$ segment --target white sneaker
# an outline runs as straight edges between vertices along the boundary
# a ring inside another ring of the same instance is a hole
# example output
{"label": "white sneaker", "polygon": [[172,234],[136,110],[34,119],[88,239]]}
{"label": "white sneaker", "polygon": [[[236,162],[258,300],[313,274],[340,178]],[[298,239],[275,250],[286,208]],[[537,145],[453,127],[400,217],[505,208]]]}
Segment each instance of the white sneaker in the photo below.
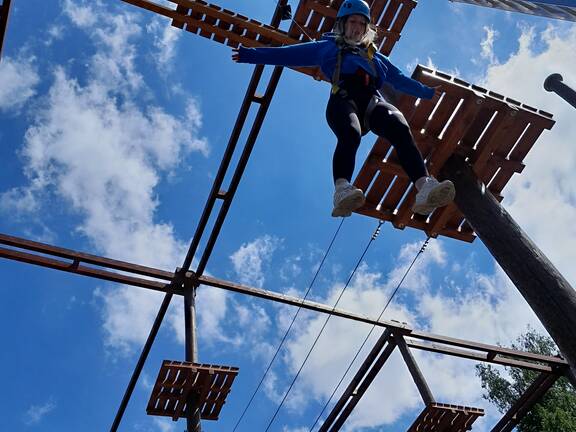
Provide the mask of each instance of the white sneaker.
{"label": "white sneaker", "polygon": [[355,187],[347,182],[341,182],[336,187],[333,200],[334,206],[332,213],[332,217],[346,217],[351,216],[351,213],[357,209],[363,206],[365,202],[365,198],[362,190]]}
{"label": "white sneaker", "polygon": [[433,177],[428,177],[420,190],[416,195],[415,203],[412,208],[412,212],[423,215],[428,215],[437,208],[445,206],[454,200],[455,190],[453,183],[451,181],[447,180],[439,182]]}

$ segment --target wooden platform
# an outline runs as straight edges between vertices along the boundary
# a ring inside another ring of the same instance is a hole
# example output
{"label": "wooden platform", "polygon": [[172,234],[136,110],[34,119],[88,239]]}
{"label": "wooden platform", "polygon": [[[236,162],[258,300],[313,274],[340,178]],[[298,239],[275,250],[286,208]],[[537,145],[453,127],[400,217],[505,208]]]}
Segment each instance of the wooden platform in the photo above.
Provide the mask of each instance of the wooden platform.
{"label": "wooden platform", "polygon": [[[502,191],[514,173],[521,173],[524,167],[523,160],[543,131],[553,126],[552,115],[501,95],[473,85],[452,76],[419,65],[413,74],[414,78],[430,86],[442,85],[444,92],[441,97],[430,100],[420,100],[408,95],[402,95],[395,104],[403,112],[411,127],[412,133],[432,175],[438,174],[446,160],[454,153],[465,155],[473,166],[475,172],[497,199],[502,200]],[[428,218],[413,214],[410,209],[414,201],[415,193],[408,178],[400,166],[395,152],[386,140],[378,139],[353,183],[367,193],[367,203],[357,213],[392,222],[396,228],[403,229],[408,226],[420,229],[433,236],[442,235],[470,242],[476,237],[454,204],[438,210]]]}
{"label": "wooden platform", "polygon": [[[173,26],[235,48],[241,44],[246,47],[290,45],[319,38],[323,33],[332,31],[337,12],[343,0],[301,0],[292,15],[298,26],[292,22],[288,31],[283,31],[240,14],[200,0],[167,0],[175,5],[175,9],[167,8],[149,0],[122,0],[127,2],[171,18]],[[401,32],[417,2],[413,0],[371,0],[372,22],[377,25],[379,36],[379,50],[388,56],[396,43],[400,38]],[[326,79],[318,68],[297,68],[297,70],[312,76],[316,79]]]}
{"label": "wooden platform", "polygon": [[175,421],[187,415],[187,401],[188,397],[194,397],[196,407],[200,412],[201,419],[210,420],[217,420],[233,382],[238,372],[238,368],[232,367],[209,365],[165,360],[162,365],[152,392],[147,408],[147,415],[169,416]]}
{"label": "wooden platform", "polygon": [[432,403],[425,408],[408,430],[408,432],[464,432],[472,429],[472,425],[477,418],[484,415],[484,410],[476,408],[454,405],[438,403]]}

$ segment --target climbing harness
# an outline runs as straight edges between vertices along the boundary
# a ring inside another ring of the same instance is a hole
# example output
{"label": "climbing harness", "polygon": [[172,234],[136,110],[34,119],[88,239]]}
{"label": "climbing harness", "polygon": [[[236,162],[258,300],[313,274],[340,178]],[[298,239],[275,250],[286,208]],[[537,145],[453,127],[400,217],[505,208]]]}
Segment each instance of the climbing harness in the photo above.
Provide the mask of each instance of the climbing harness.
{"label": "climbing harness", "polygon": [[339,85],[340,84],[342,60],[345,54],[349,54],[359,55],[368,61],[372,72],[372,76],[377,77],[377,72],[373,60],[378,47],[372,42],[366,49],[356,46],[351,46],[338,38],[336,42],[338,49],[336,64],[336,66],[331,80],[332,84],[331,94],[339,94],[346,95],[341,93],[346,90],[341,89]]}

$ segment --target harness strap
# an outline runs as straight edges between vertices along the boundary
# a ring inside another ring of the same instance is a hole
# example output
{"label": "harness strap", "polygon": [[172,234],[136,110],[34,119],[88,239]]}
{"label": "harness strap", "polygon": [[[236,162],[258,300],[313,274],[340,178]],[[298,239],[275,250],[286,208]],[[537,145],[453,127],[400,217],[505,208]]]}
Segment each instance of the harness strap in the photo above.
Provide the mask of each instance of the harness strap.
{"label": "harness strap", "polygon": [[372,43],[368,46],[366,50],[357,48],[353,48],[342,42],[337,42],[338,45],[338,49],[336,65],[332,78],[332,85],[331,94],[337,94],[340,90],[339,86],[342,60],[345,50],[359,55],[367,60],[372,71],[373,76],[377,78],[377,71],[373,59],[377,49],[376,45]]}

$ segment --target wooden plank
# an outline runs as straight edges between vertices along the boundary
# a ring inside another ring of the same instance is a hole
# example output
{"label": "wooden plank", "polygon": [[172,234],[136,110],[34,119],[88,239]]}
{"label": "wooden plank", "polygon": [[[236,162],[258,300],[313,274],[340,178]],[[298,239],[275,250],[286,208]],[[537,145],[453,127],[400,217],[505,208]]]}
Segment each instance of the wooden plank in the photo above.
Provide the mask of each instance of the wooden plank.
{"label": "wooden plank", "polygon": [[377,22],[377,26],[385,30],[390,30],[391,25],[394,18],[397,12],[401,5],[401,0],[390,0],[387,4],[383,15],[381,19]]}
{"label": "wooden plank", "polygon": [[[217,420],[231,386],[238,372],[238,368],[224,367],[186,362],[164,361],[160,370],[147,407],[147,413],[151,415],[168,416],[175,420],[189,414],[190,410],[199,410],[201,418],[207,420]],[[195,407],[187,407],[190,401],[194,403]]]}

